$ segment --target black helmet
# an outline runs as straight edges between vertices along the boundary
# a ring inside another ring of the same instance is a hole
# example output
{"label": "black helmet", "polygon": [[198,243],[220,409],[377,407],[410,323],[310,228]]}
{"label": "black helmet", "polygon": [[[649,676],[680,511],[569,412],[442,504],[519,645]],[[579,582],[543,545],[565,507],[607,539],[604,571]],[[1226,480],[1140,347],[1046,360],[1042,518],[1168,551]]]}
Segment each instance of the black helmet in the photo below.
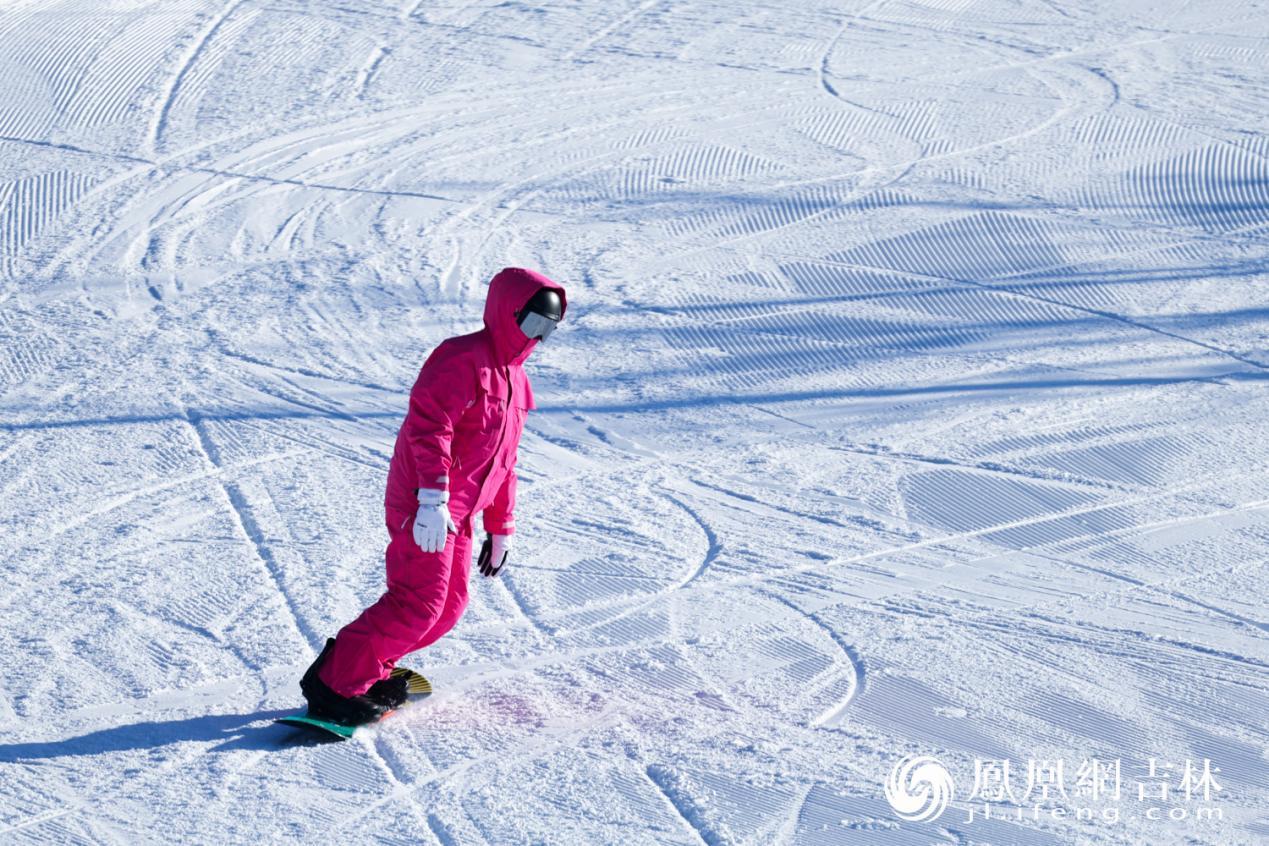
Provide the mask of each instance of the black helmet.
{"label": "black helmet", "polygon": [[553,289],[544,287],[537,291],[517,314],[517,323],[527,337],[545,341],[563,317],[563,304],[558,292]]}

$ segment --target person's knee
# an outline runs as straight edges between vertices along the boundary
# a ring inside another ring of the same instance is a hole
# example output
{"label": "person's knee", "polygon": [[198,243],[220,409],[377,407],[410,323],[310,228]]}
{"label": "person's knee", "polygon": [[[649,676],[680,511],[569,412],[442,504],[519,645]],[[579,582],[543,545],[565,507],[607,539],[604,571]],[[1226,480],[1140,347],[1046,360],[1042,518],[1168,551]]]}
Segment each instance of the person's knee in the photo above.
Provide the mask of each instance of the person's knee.
{"label": "person's knee", "polygon": [[441,615],[436,624],[436,628],[447,631],[454,626],[464,613],[468,603],[468,595],[466,589],[453,590],[448,597]]}
{"label": "person's knee", "polygon": [[446,604],[443,615],[447,621],[456,622],[458,618],[462,616],[468,604],[468,595],[466,589],[459,591],[453,591],[448,598]]}
{"label": "person's knee", "polygon": [[448,595],[444,584],[411,585],[398,583],[389,585],[388,593],[401,621],[413,628],[420,625],[427,626],[444,614],[448,604]]}

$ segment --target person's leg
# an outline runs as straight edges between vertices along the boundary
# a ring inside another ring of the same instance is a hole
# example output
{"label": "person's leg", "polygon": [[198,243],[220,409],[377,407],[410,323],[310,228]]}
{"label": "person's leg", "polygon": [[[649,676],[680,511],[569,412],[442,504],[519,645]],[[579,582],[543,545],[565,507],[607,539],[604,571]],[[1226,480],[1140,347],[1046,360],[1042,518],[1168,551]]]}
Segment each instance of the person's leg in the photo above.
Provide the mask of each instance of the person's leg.
{"label": "person's leg", "polygon": [[[422,636],[431,630],[444,612],[449,594],[451,568],[459,535],[449,534],[444,550],[437,553],[425,553],[414,543],[410,519],[399,520],[397,514],[388,514],[388,525],[391,541],[386,551],[387,591],[357,618],[338,632],[333,650],[319,670],[320,679],[338,695],[348,697],[362,694],[375,682],[387,676],[401,656],[414,649]],[[470,558],[470,540],[466,547]]]}
{"label": "person's leg", "polygon": [[469,525],[466,534],[459,534],[455,540],[446,601],[443,609],[436,621],[410,651],[421,649],[432,644],[451,630],[462,616],[468,603],[468,580],[472,562],[472,538]]}

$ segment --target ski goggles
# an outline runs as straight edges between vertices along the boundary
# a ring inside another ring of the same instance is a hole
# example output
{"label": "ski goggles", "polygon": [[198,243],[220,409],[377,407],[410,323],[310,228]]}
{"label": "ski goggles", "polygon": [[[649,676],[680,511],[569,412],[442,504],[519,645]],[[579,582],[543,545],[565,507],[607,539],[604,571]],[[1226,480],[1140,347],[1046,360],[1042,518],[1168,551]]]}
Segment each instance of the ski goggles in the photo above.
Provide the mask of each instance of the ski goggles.
{"label": "ski goggles", "polygon": [[559,321],[533,311],[529,311],[522,314],[519,321],[520,328],[528,338],[537,338],[544,342],[556,327]]}

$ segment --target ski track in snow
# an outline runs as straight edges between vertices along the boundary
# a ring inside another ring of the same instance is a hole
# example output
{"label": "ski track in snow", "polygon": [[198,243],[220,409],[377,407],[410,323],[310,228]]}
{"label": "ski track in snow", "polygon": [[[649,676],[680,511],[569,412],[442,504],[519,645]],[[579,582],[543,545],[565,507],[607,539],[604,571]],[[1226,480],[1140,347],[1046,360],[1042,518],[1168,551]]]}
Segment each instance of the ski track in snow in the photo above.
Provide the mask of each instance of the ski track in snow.
{"label": "ski track in snow", "polygon": [[[1269,8],[1251,0],[1067,3],[1038,0],[862,0],[789,4],[680,2],[267,4],[238,0],[161,4],[20,0],[0,16],[0,482],[6,591],[0,594],[0,841],[8,843],[254,842],[820,844],[1262,843],[1269,834],[1269,618],[1265,613],[1269,222],[1269,129],[1264,126]],[[348,744],[311,744],[271,720],[300,706],[297,679],[323,641],[383,591],[382,485],[408,389],[431,347],[478,324],[485,279],[512,263],[539,268],[570,287],[570,320],[528,363],[538,403],[521,446],[517,557],[501,581],[473,578],[471,608],[452,636],[406,661],[432,678],[436,694]],[[1030,759],[1122,759],[1128,798],[1150,758],[1217,765],[1219,820],[1149,819],[1126,797],[1117,825],[1046,816],[965,821],[976,760],[1009,757],[1020,780]],[[909,754],[934,755],[953,775],[956,796],[940,820],[911,823],[894,814],[882,790],[892,766]]]}

